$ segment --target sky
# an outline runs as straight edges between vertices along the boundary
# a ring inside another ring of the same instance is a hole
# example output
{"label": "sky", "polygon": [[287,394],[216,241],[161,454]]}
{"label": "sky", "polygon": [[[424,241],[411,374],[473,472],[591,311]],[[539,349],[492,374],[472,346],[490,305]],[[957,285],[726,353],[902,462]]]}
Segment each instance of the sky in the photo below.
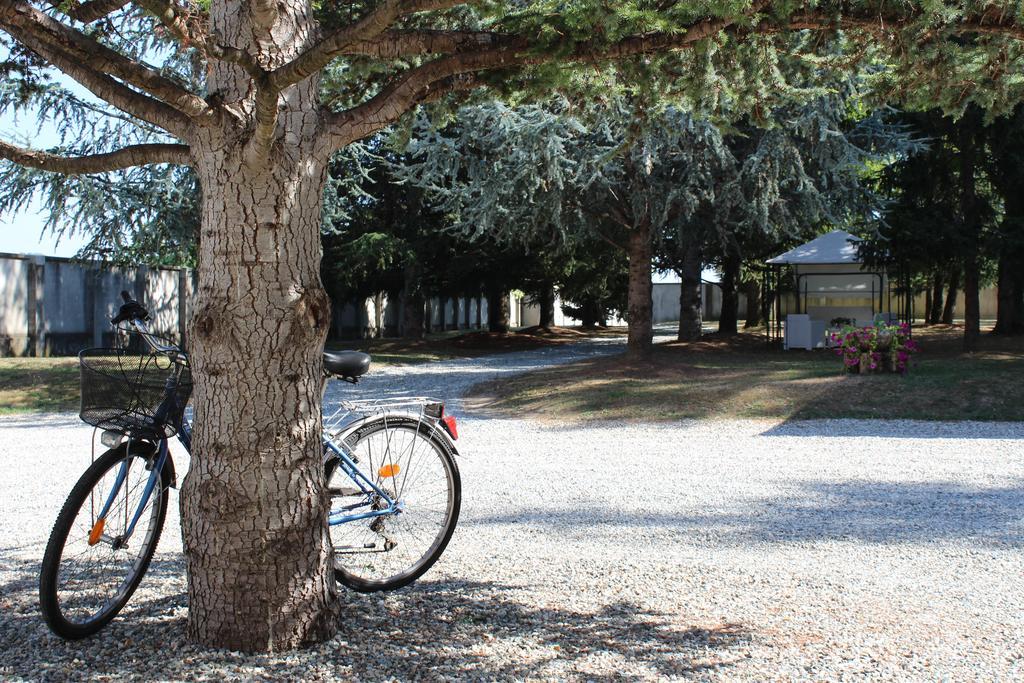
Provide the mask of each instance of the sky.
{"label": "sky", "polygon": [[[73,256],[86,241],[81,235],[59,240],[51,234],[42,234],[45,216],[41,215],[38,203],[32,201],[15,213],[0,213],[0,253],[27,253],[58,256]],[[28,146],[34,149],[46,149],[59,143],[52,127],[48,125],[40,129],[33,113],[27,112],[16,118],[11,112],[5,112],[0,117],[0,139],[15,144]],[[69,84],[76,89],[78,84]],[[6,58],[6,52],[0,56]]]}

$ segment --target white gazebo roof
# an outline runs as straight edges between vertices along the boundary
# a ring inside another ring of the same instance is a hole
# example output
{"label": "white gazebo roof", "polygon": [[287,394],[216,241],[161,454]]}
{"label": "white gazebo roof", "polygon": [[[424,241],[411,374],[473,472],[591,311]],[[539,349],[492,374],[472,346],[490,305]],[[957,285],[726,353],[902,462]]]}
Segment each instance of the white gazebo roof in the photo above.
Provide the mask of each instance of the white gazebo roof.
{"label": "white gazebo roof", "polygon": [[843,230],[836,230],[820,236],[809,242],[766,261],[767,264],[775,265],[798,264],[858,264],[863,261],[858,255],[857,245],[861,239]]}

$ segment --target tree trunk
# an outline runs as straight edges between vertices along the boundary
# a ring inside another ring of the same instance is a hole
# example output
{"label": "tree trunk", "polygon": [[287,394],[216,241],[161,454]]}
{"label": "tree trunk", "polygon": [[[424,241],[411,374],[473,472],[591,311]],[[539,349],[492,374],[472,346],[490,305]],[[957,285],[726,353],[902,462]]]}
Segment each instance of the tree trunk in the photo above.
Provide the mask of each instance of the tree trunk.
{"label": "tree trunk", "polygon": [[595,300],[589,299],[580,303],[581,326],[585,328],[596,328],[601,322],[601,309],[599,304]]}
{"label": "tree trunk", "polygon": [[[187,635],[201,645],[247,651],[280,651],[331,638],[338,628],[338,609],[324,485],[321,436],[322,350],[329,326],[330,302],[320,279],[320,210],[328,160],[318,108],[319,78],[313,77],[288,89],[278,110],[269,153],[250,146],[255,136],[213,125],[196,130],[192,149],[201,192],[201,239],[198,246],[199,284],[189,332],[194,383],[194,427],[190,468],[181,486],[180,501],[189,601]],[[278,0],[272,30],[258,37],[250,13],[229,2],[213,2],[210,9],[212,32],[264,56],[267,69],[298,55],[317,34],[307,1]],[[208,90],[225,100],[253,107],[244,71],[226,61],[212,61],[208,71]]]}
{"label": "tree trunk", "polygon": [[488,288],[488,330],[493,333],[507,334],[509,330],[510,309],[509,306],[509,292],[500,286],[493,286]]}
{"label": "tree trunk", "polygon": [[1014,334],[1020,334],[1024,333],[1024,265],[1016,273],[1014,279],[1014,323],[1011,332]]}
{"label": "tree trunk", "polygon": [[944,285],[942,271],[936,271],[933,276],[932,295],[931,304],[928,313],[927,324],[937,324],[942,320],[943,308],[943,297]]}
{"label": "tree trunk", "polygon": [[385,319],[384,314],[384,292],[376,292],[373,297],[374,305],[374,332],[373,336],[376,338],[381,338],[385,337],[384,330]]}
{"label": "tree trunk", "polygon": [[721,284],[722,294],[722,305],[718,328],[719,334],[732,335],[738,334],[738,314],[739,300],[737,287],[740,271],[741,261],[738,255],[731,253],[723,260],[723,275]]}
{"label": "tree trunk", "polygon": [[1024,280],[1023,265],[1014,263],[1014,259],[1009,254],[1003,253],[1000,257],[998,267],[997,302],[997,318],[993,333],[1003,335],[1019,334],[1024,328],[1024,306],[1021,302],[1024,297],[1024,289],[1021,284]]}
{"label": "tree trunk", "polygon": [[421,285],[419,264],[411,258],[409,263],[405,266],[403,274],[404,284],[404,328],[403,333],[405,337],[417,339],[422,338],[425,333],[424,317],[425,299]]}
{"label": "tree trunk", "polygon": [[640,358],[649,356],[653,346],[652,262],[653,255],[652,238],[650,225],[645,221],[633,228],[629,235],[627,249],[628,265],[627,319],[628,325],[627,352],[631,357]]}
{"label": "tree trunk", "polygon": [[544,286],[542,293],[538,299],[540,319],[539,326],[544,329],[550,329],[554,324],[555,291],[553,286]]}
{"label": "tree trunk", "polygon": [[448,322],[448,307],[449,297],[442,295],[439,297],[440,317],[440,331],[446,331],[450,329]]}
{"label": "tree trunk", "polygon": [[967,259],[964,270],[964,291],[965,327],[963,345],[965,351],[977,351],[980,337],[980,303],[979,299],[980,281],[978,254],[972,254]]}
{"label": "tree trunk", "polygon": [[[180,500],[189,597],[188,636],[204,645],[247,651],[285,650],[329,638],[337,629],[337,601],[323,477],[321,427],[322,350],[329,324],[330,303],[320,281],[320,198],[325,178],[326,160],[292,150],[291,158],[276,157],[276,163],[255,165],[239,157],[237,148],[212,144],[196,166],[203,186],[202,215],[203,235],[199,255],[201,277],[191,329],[195,417],[191,466],[181,488]],[[315,122],[296,117],[294,133],[302,140]]]}
{"label": "tree trunk", "polygon": [[483,298],[481,295],[477,295],[476,298],[477,305],[476,306],[476,312],[475,329],[482,329],[482,310]]}
{"label": "tree trunk", "polygon": [[960,269],[957,268],[952,271],[949,281],[949,287],[944,306],[941,318],[943,324],[951,325],[954,319],[957,296],[960,285]]}
{"label": "tree trunk", "polygon": [[744,293],[746,297],[746,304],[745,321],[744,328],[746,329],[758,327],[761,323],[760,282],[755,278],[744,281],[743,285]]}
{"label": "tree trunk", "polygon": [[699,245],[690,245],[685,251],[681,270],[680,313],[678,336],[679,341],[699,341],[702,334],[702,289],[701,277],[703,265],[701,249]]}

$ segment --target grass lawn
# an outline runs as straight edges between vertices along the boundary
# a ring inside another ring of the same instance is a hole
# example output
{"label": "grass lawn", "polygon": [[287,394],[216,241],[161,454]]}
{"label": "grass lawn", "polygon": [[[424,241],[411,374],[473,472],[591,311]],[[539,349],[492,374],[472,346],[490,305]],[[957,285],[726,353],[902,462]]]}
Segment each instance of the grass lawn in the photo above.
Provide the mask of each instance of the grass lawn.
{"label": "grass lawn", "polygon": [[631,362],[621,356],[600,358],[567,366],[552,368],[474,388],[471,405],[477,410],[506,414],[525,414],[553,422],[608,420],[641,421],[669,421],[684,418],[743,418],[800,419],[837,417],[862,418],[900,418],[930,420],[1024,420],[1024,339],[1006,339],[984,336],[981,352],[966,355],[959,351],[961,329],[946,327],[914,330],[923,349],[909,375],[854,376],[841,374],[841,361],[831,352],[784,351],[766,348],[762,336],[744,335],[729,339],[710,337],[696,343],[659,344],[649,362]]}
{"label": "grass lawn", "polygon": [[29,411],[77,411],[79,407],[79,381],[78,358],[0,358],[0,415]]}
{"label": "grass lawn", "polygon": [[[550,331],[528,330],[507,335],[497,335],[480,332],[466,334],[455,331],[431,335],[422,340],[378,339],[331,342],[329,349],[359,349],[372,354],[374,366],[422,363],[458,357],[470,357],[493,353],[516,351],[570,342],[589,335],[625,335],[625,328],[586,332],[565,328],[555,328]],[[74,357],[54,358],[0,358],[0,415],[34,411],[79,411],[79,385],[78,360]]]}
{"label": "grass lawn", "polygon": [[453,331],[432,334],[421,340],[403,339],[372,339],[329,342],[328,348],[360,350],[372,354],[374,365],[400,365],[429,362],[453,358],[475,357],[488,354],[519,351],[567,343],[594,336],[626,336],[626,327],[589,330],[556,327],[549,330],[531,328],[508,334],[494,334],[486,332],[467,332]]}

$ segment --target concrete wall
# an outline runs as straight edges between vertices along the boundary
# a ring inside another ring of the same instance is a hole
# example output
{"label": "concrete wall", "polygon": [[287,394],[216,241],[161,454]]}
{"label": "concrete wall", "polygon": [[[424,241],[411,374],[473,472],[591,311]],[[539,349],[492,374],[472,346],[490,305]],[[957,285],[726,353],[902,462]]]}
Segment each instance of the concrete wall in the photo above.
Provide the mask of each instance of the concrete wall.
{"label": "concrete wall", "polygon": [[[980,319],[992,320],[996,319],[998,306],[998,288],[990,287],[979,291]],[[926,314],[926,297],[923,293],[914,298],[914,313],[917,319],[923,319]],[[964,291],[958,291],[954,314],[954,318],[962,320],[964,316]]]}
{"label": "concrete wall", "polygon": [[[653,286],[654,307],[654,323],[679,321],[679,301],[681,285],[677,283],[660,283]],[[715,321],[719,319],[721,314],[722,300],[721,288],[716,283],[704,282],[702,286],[702,318],[706,321]],[[746,295],[739,293],[739,316],[742,321],[746,311]]]}
{"label": "concrete wall", "polygon": [[102,346],[112,342],[110,321],[121,304],[120,291],[127,290],[152,313],[154,331],[176,340],[183,339],[188,313],[188,303],[194,290],[193,274],[188,270],[176,268],[116,267],[97,262],[83,262],[65,258],[0,254],[0,355],[71,355],[88,346]]}
{"label": "concrete wall", "polygon": [[[652,301],[653,305],[652,316],[654,324],[679,321],[680,283],[655,283],[652,287]],[[721,291],[715,283],[703,283],[703,319],[708,320],[718,320],[721,312]],[[539,306],[522,302],[521,307],[521,326],[527,327],[539,324]],[[576,326],[582,322],[564,314],[561,309],[561,300],[556,297],[554,321],[555,326]],[[608,321],[609,325],[622,326],[627,324],[625,320],[615,317]],[[746,299],[744,295],[740,294],[740,319],[745,313]]]}
{"label": "concrete wall", "polygon": [[[393,297],[383,294],[378,298],[372,297],[361,302],[337,301],[333,304],[331,337],[335,339],[354,339],[378,337],[398,337],[404,334],[404,302],[401,296]],[[435,297],[428,299],[425,317],[431,331],[454,330],[473,330],[487,327],[488,305],[484,296],[472,297]],[[521,326],[519,315],[519,297],[510,294],[510,323],[512,327]],[[381,327],[377,328],[378,313],[376,308],[379,302]]]}

